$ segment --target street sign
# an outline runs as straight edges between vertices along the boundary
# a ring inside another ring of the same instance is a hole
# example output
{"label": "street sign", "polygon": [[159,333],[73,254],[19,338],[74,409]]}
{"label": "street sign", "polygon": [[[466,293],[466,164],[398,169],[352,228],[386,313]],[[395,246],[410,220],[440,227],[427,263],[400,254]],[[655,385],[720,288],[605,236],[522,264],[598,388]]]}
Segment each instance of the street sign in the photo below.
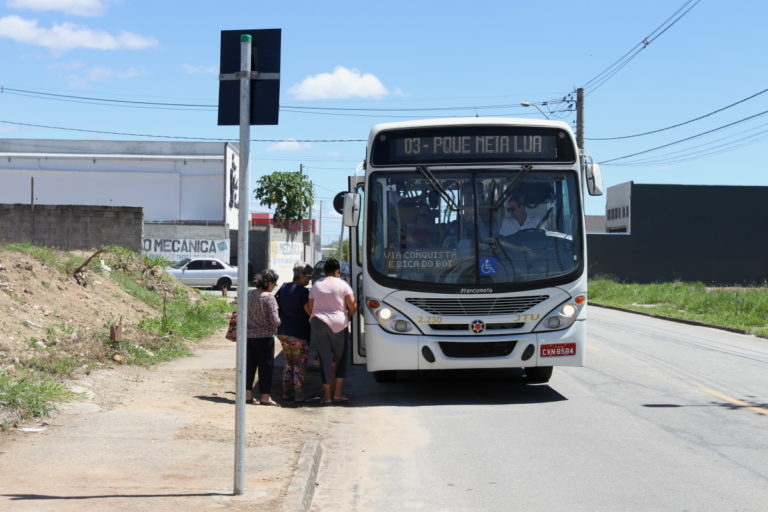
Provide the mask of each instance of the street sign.
{"label": "street sign", "polygon": [[[220,75],[232,75],[241,71],[241,35],[250,35],[252,39],[252,71],[257,73],[250,83],[250,125],[278,125],[280,79],[259,79],[258,74],[280,74],[281,29],[262,29],[258,30],[231,30],[221,31]],[[240,125],[240,80],[229,79],[219,81],[218,125]]]}

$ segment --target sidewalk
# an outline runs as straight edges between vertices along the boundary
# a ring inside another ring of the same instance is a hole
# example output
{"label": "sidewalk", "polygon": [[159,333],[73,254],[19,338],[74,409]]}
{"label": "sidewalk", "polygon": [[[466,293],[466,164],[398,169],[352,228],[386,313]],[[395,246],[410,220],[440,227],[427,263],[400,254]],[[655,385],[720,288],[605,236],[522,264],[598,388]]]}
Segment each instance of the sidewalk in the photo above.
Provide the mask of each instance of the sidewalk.
{"label": "sidewalk", "polygon": [[[247,492],[241,496],[232,496],[234,476],[234,421],[235,344],[217,335],[197,345],[196,355],[148,369],[129,367],[99,371],[74,383],[74,389],[88,396],[84,401],[65,404],[46,424],[29,425],[29,431],[15,430],[0,437],[0,510],[9,512],[42,511],[199,511],[242,510],[279,511],[286,500],[295,471],[308,463],[299,457],[306,443],[319,440],[328,418],[320,408],[285,408],[247,405],[245,476]],[[279,399],[281,369],[276,363],[273,393]]]}

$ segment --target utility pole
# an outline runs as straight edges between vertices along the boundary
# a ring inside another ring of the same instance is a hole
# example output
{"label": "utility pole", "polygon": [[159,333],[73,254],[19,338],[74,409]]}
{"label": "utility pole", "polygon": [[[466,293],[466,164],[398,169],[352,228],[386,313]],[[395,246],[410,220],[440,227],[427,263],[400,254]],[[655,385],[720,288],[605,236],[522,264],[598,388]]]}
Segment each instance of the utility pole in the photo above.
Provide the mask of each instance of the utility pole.
{"label": "utility pole", "polygon": [[[320,204],[319,214],[318,221],[318,232],[320,239],[320,243],[321,251],[322,253],[322,230],[323,208],[323,202],[321,199]],[[315,254],[314,251],[314,247],[313,249],[313,258]]]}
{"label": "utility pole", "polygon": [[[311,200],[310,200],[308,216],[308,224],[307,231],[308,233],[307,238],[310,255],[313,251],[312,247],[313,245],[312,221],[313,213],[313,204]],[[303,176],[303,164],[300,164],[300,176],[304,177]],[[313,184],[310,180],[310,194],[313,194]],[[305,261],[308,259],[305,252]],[[303,220],[301,223],[303,224]]]}
{"label": "utility pole", "polygon": [[580,151],[584,149],[584,88],[577,88],[576,111],[576,133],[577,145]]}

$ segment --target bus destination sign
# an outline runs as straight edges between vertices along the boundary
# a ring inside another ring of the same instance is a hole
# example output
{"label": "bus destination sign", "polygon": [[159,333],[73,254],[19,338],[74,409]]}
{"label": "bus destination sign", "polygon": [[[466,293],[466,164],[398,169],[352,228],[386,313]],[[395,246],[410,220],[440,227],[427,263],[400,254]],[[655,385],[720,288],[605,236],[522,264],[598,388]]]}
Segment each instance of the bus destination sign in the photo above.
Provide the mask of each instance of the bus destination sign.
{"label": "bus destination sign", "polygon": [[563,130],[557,129],[528,128],[524,129],[475,126],[450,129],[406,130],[387,133],[380,133],[374,143],[372,154],[373,165],[403,165],[425,163],[518,162],[574,162],[575,152],[571,139]]}

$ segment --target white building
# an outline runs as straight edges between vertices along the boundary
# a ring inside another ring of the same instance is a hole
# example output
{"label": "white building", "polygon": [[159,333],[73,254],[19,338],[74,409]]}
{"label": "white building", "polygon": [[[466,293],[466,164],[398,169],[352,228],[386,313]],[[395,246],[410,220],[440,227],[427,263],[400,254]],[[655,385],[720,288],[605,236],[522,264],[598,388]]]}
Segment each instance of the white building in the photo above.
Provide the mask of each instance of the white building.
{"label": "white building", "polygon": [[237,145],[221,142],[187,142],[0,139],[0,203],[21,204],[132,206],[143,208],[144,216],[143,248],[150,255],[162,255],[172,260],[201,255],[214,256],[226,261],[230,259],[230,230],[238,227],[237,205],[239,158]]}

